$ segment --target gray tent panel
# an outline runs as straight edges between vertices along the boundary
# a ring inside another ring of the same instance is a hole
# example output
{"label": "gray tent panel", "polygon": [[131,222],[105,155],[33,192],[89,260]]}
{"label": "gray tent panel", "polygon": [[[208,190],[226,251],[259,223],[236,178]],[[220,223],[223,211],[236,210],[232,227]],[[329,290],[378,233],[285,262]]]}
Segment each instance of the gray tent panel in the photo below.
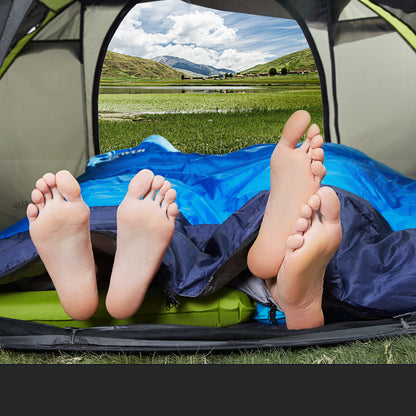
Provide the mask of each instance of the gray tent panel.
{"label": "gray tent panel", "polygon": [[0,212],[2,224],[11,223],[24,216],[25,206],[33,188],[35,179],[47,171],[55,172],[61,169],[67,169],[77,175],[83,172],[88,158],[94,154],[89,148],[86,127],[83,68],[79,59],[81,46],[79,41],[70,39],[56,42],[31,42],[15,60],[10,70],[5,73],[0,84],[0,97],[7,100],[0,113],[1,137],[1,168],[0,187],[2,191],[2,201]]}
{"label": "gray tent panel", "polygon": [[[108,31],[121,9],[120,5],[101,7],[92,6],[84,11],[81,3],[76,1],[61,13],[34,36],[32,40],[17,57],[10,68],[4,74],[0,83],[0,100],[4,100],[0,117],[1,134],[0,185],[1,192],[0,215],[0,228],[7,226],[24,217],[27,204],[36,179],[48,171],[55,172],[62,169],[67,169],[77,176],[84,172],[88,159],[96,154],[97,148],[93,142],[95,76],[97,64],[103,41]],[[88,32],[82,29],[87,26]]]}

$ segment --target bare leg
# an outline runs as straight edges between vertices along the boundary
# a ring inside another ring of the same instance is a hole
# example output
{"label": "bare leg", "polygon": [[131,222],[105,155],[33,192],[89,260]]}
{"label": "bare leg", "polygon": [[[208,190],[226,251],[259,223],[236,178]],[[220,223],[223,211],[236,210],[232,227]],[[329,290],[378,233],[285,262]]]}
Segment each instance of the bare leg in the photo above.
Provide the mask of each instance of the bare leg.
{"label": "bare leg", "polygon": [[277,274],[286,252],[286,239],[290,235],[292,225],[300,215],[300,208],[312,194],[316,193],[326,172],[323,165],[324,157],[322,146],[323,140],[319,133],[319,128],[314,124],[308,129],[307,137],[302,145],[296,148],[298,142],[307,129],[311,119],[307,112],[302,110],[294,113],[287,122],[283,131],[282,136],[271,157],[270,165],[271,169],[271,184],[270,194],[258,236],[249,251],[247,260],[249,269],[255,276],[265,279],[274,278]]}
{"label": "bare leg", "polygon": [[81,197],[79,184],[73,176],[67,171],[60,171],[55,175],[48,173],[38,180],[32,194],[33,203],[28,205],[27,214],[31,238],[56,288],[60,301],[66,313],[74,319],[81,320],[87,319],[93,315],[98,305],[98,299],[94,261],[90,237],[89,219],[90,215],[89,209]]}
{"label": "bare leg", "polygon": [[165,252],[172,238],[174,231],[175,221],[178,214],[178,208],[175,202],[176,192],[171,187],[170,183],[160,176],[154,176],[150,170],[141,170],[130,182],[128,191],[117,212],[117,248],[106,303],[107,309],[114,318],[123,319],[130,317],[138,310],[142,303],[148,288],[153,278],[160,266]]}
{"label": "bare leg", "polygon": [[[341,241],[342,235],[342,230],[339,216],[340,212],[340,203],[336,194],[330,187],[323,187],[314,195],[310,198],[307,205],[302,205],[301,216],[295,223],[293,227],[293,234],[287,238],[287,249],[285,257],[277,277],[266,282],[276,303],[280,306],[285,314],[287,327],[291,329],[298,329],[318,327],[324,324],[324,319],[322,309],[322,303],[323,281],[327,265],[333,256]],[[321,215],[319,219],[318,208]]]}

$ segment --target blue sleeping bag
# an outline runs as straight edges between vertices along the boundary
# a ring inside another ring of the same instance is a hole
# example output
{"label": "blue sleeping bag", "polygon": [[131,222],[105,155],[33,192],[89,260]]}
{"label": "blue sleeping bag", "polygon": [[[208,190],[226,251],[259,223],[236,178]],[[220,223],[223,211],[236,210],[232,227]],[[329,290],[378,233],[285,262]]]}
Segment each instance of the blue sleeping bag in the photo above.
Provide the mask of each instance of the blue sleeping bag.
{"label": "blue sleeping bag", "polygon": [[[220,279],[216,284],[215,274],[229,275],[237,270],[243,273],[244,261],[235,257],[236,252],[246,253],[240,247],[246,248],[258,230],[267,196],[269,185],[269,162],[274,146],[270,144],[252,146],[229,154],[219,155],[184,154],[175,149],[169,142],[159,136],[151,136],[134,148],[111,152],[91,158],[84,174],[79,177],[83,198],[92,209],[92,230],[116,233],[115,210],[125,195],[130,180],[140,169],[147,168],[167,178],[178,192],[177,201],[181,213],[173,240],[166,254],[162,270],[169,270],[169,285],[177,295],[196,296],[210,293],[225,283]],[[327,172],[323,184],[332,185],[346,191],[346,197],[340,197],[347,207],[351,205],[348,193],[367,199],[385,219],[392,230],[402,230],[416,227],[416,181],[399,174],[386,166],[377,162],[358,151],[342,145],[325,143],[324,147]],[[0,276],[25,264],[37,254],[28,238],[28,222],[24,219],[0,233]],[[332,298],[338,298],[343,305],[362,311],[363,305],[356,303],[354,291],[344,289],[341,280],[328,280]],[[259,307],[257,318],[261,320],[266,312]],[[368,300],[363,295],[358,303]],[[182,277],[191,275],[190,281]],[[233,269],[226,268],[231,262]]]}
{"label": "blue sleeping bag", "polygon": [[[218,224],[223,222],[234,212],[260,191],[270,189],[270,176],[269,160],[274,148],[273,144],[255,145],[235,152],[222,155],[204,155],[196,153],[187,154],[179,152],[165,139],[159,136],[152,135],[135,148],[113,151],[91,158],[84,174],[79,177],[83,198],[89,206],[107,206],[118,205],[126,193],[129,181],[140,169],[147,168],[167,178],[178,192],[177,202],[181,212],[191,224]],[[409,228],[416,228],[416,181],[401,175],[388,167],[368,157],[360,151],[338,144],[324,143],[326,173],[323,184],[336,186],[366,199],[380,212],[394,230]],[[28,229],[27,218],[0,232],[0,239]]]}

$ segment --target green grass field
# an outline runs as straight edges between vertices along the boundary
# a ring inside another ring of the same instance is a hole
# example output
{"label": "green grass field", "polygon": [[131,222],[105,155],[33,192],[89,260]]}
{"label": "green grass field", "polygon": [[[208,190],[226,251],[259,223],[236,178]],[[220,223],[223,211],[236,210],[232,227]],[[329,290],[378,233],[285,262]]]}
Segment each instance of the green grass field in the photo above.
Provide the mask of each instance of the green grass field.
{"label": "green grass field", "polygon": [[[106,94],[101,96],[99,104],[102,116],[100,120],[100,144],[101,152],[135,146],[151,134],[157,134],[163,136],[182,152],[217,153],[225,153],[259,143],[273,143],[277,142],[285,122],[295,108],[302,108],[309,111],[314,121],[323,129],[320,93],[318,88],[297,90],[293,89],[274,93],[216,94],[193,93],[189,94]],[[161,111],[166,113],[162,114],[153,114]]]}
{"label": "green grass field", "polygon": [[[101,95],[99,103],[101,115],[99,126],[100,130],[101,152],[137,146],[143,140],[151,134],[158,134],[164,137],[182,152],[225,153],[258,143],[275,143],[279,137],[285,122],[293,111],[302,108],[310,112],[313,120],[323,129],[322,112],[319,88],[308,85],[281,89],[278,93],[222,94],[151,94]],[[71,353],[42,353],[16,352],[0,350],[0,364],[27,364],[32,363],[67,364],[202,364],[395,364],[416,363],[416,337],[395,337],[381,340],[356,342],[328,347],[314,347],[295,349],[271,349],[228,353],[172,354],[119,354]],[[163,110],[166,114],[150,114]]]}

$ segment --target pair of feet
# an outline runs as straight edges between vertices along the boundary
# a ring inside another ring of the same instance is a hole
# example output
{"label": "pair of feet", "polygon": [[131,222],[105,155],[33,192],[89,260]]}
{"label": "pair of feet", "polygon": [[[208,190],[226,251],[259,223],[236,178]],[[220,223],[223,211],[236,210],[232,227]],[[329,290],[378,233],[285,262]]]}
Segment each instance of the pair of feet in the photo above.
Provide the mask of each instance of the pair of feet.
{"label": "pair of feet", "polygon": [[[321,303],[325,269],[341,240],[341,227],[339,219],[339,200],[331,188],[319,188],[325,174],[323,141],[315,124],[309,128],[304,143],[297,148],[297,143],[310,124],[310,115],[302,110],[292,115],[286,124],[281,138],[271,157],[271,191],[258,236],[248,254],[248,266],[253,274],[265,280],[276,302],[284,311],[288,328],[295,329],[319,326],[324,324]],[[31,237],[51,277],[65,311],[75,319],[87,319],[95,312],[98,302],[96,274],[89,229],[89,209],[82,199],[79,185],[69,172],[61,171],[55,175],[47,174],[37,181],[27,213]],[[174,201],[176,194],[169,182],[147,170],[142,170],[132,179],[128,191],[117,212],[117,248],[106,301],[107,310],[115,318],[122,319],[133,315],[139,308],[173,235],[178,209]]]}
{"label": "pair of feet", "polygon": [[[89,226],[90,210],[82,198],[78,181],[67,171],[60,171],[55,175],[48,173],[38,180],[32,194],[33,203],[28,206],[27,213],[31,238],[53,282],[62,305],[67,314],[78,321],[90,318],[98,307],[97,270],[94,260]],[[147,170],[141,170],[131,181],[125,196],[117,211],[117,247],[106,302],[107,311],[115,318],[122,319],[130,317],[139,309],[149,286],[160,265],[174,232],[175,221],[178,214],[178,208],[175,202],[176,192],[164,178]]]}
{"label": "pair of feet", "polygon": [[[323,139],[317,125],[313,124],[308,128],[311,120],[308,112],[300,110],[294,113],[286,123],[280,140],[271,157],[270,193],[259,233],[248,254],[247,261],[249,269],[255,276],[264,279],[274,299],[285,314],[287,328],[298,329],[316,327],[324,324],[322,304],[323,283],[326,267],[340,244],[342,237],[342,230],[340,220],[340,202],[335,192],[329,187],[321,187],[321,182],[327,172],[324,163]],[[298,141],[306,133],[306,140],[297,148]]]}

